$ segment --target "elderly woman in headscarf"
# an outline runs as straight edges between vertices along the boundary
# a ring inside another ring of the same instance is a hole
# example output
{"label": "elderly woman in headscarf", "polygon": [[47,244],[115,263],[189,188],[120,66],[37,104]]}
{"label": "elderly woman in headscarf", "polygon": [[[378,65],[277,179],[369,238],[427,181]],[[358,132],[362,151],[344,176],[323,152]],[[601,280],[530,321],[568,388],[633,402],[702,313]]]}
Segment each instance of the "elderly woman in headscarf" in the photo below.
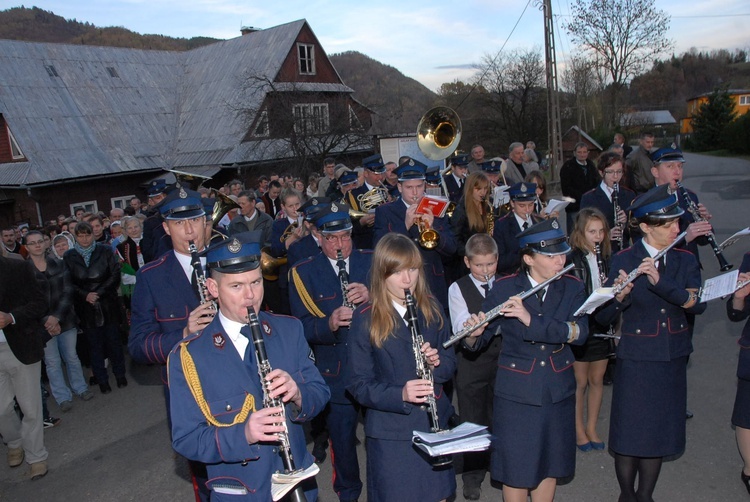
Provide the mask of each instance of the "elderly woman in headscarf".
{"label": "elderly woman in headscarf", "polygon": [[125,239],[116,246],[116,251],[121,267],[121,291],[127,314],[128,326],[130,323],[131,299],[136,280],[136,272],[144,264],[144,260],[140,246],[143,231],[140,218],[133,216],[123,218],[122,225]]}

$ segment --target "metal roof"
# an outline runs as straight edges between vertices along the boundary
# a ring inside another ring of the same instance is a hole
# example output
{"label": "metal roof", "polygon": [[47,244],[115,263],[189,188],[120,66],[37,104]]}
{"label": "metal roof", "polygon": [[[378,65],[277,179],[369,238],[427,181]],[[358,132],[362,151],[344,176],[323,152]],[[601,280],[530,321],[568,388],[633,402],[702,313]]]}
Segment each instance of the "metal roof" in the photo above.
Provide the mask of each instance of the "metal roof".
{"label": "metal roof", "polygon": [[[265,96],[248,83],[254,78],[273,82],[306,21],[300,20],[184,52],[158,51],[0,40],[0,111],[28,162],[0,163],[0,186],[34,185],[51,181],[177,167],[223,164],[254,159],[236,157],[252,118],[239,110],[257,110]],[[352,93],[344,84],[314,84],[287,84],[297,90],[320,90]]]}
{"label": "metal roof", "polygon": [[644,125],[651,124],[656,125],[675,124],[676,120],[668,110],[654,110],[652,111],[640,111],[627,113],[623,113],[620,117],[620,125],[623,126]]}

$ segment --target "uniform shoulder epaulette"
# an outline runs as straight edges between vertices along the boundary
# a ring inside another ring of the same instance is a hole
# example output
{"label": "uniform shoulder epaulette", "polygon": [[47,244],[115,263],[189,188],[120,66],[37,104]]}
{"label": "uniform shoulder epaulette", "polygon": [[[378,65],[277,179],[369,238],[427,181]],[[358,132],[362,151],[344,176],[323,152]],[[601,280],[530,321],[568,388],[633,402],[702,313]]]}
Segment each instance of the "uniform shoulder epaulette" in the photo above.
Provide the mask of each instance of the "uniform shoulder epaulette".
{"label": "uniform shoulder epaulette", "polygon": [[141,273],[151,270],[163,264],[167,258],[168,257],[168,253],[146,264],[142,267],[141,268],[142,272]]}
{"label": "uniform shoulder epaulette", "polygon": [[583,281],[579,278],[573,275],[567,273],[562,276],[568,278],[573,279],[577,282],[578,282],[582,283]]}
{"label": "uniform shoulder epaulette", "polygon": [[686,253],[694,256],[692,252],[690,250],[681,248],[674,247],[670,250],[673,250],[679,252]]}
{"label": "uniform shoulder epaulette", "polygon": [[316,257],[314,256],[309,256],[305,258],[304,258],[299,261],[294,265],[292,270],[294,270],[303,265],[305,265],[311,262]]}

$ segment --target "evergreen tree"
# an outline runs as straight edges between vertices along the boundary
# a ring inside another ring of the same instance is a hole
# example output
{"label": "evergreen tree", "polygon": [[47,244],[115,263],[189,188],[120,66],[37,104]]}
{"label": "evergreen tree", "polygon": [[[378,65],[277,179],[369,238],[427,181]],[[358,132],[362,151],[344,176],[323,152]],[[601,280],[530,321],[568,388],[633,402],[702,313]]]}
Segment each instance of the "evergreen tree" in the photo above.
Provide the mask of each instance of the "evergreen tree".
{"label": "evergreen tree", "polygon": [[733,122],[736,116],[733,100],[726,91],[717,89],[708,97],[708,101],[700,105],[698,112],[693,118],[693,127],[694,131],[693,142],[694,148],[698,151],[716,150],[726,148],[727,144],[726,130],[728,125]]}

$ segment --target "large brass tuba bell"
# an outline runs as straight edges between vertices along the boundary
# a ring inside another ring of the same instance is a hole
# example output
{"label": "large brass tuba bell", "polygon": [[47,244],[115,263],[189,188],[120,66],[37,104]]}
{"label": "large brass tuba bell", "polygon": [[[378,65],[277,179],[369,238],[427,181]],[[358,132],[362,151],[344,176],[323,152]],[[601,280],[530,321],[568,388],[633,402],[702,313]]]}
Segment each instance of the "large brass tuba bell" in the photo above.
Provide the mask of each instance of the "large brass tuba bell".
{"label": "large brass tuba bell", "polygon": [[210,198],[215,198],[215,202],[213,207],[211,219],[212,227],[216,227],[224,216],[230,211],[240,207],[238,203],[237,203],[228,196],[220,192],[219,190],[212,188],[209,193]]}
{"label": "large brass tuba bell", "polygon": [[265,280],[272,281],[278,280],[279,276],[279,270],[281,266],[287,263],[287,257],[275,258],[270,253],[270,247],[267,246],[261,249],[261,263],[260,265],[262,276]]}
{"label": "large brass tuba bell", "polygon": [[461,139],[462,127],[460,119],[455,111],[448,107],[436,107],[427,111],[420,120],[417,127],[417,140],[419,149],[429,160],[442,160],[454,153]]}

